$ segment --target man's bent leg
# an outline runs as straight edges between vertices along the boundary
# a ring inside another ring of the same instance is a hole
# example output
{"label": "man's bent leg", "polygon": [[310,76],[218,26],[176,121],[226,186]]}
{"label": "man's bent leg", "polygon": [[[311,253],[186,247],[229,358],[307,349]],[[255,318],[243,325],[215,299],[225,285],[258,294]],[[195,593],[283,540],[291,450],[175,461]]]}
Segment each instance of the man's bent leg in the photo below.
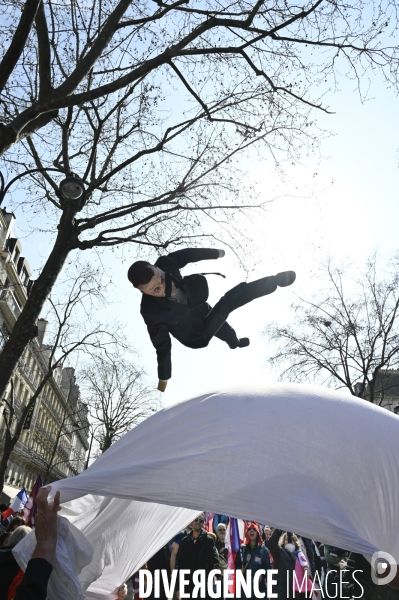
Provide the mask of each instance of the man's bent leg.
{"label": "man's bent leg", "polygon": [[[223,341],[232,349],[238,348],[240,342],[234,329],[225,321],[214,336]],[[196,308],[200,314],[203,323],[212,310],[212,307],[206,302],[196,307]]]}
{"label": "man's bent leg", "polygon": [[204,324],[207,336],[210,339],[218,332],[227,319],[231,312],[244,305],[256,298],[272,293],[276,290],[277,286],[276,278],[273,276],[269,276],[253,282],[248,283],[242,282],[227,292],[217,303],[204,320]]}
{"label": "man's bent leg", "polygon": [[236,349],[239,345],[239,340],[235,331],[228,323],[229,322],[225,321],[215,334],[215,336],[222,341],[226,342],[231,349]]}
{"label": "man's bent leg", "polygon": [[248,283],[243,282],[228,291],[218,302],[204,320],[205,331],[209,340],[213,337],[227,319],[228,315],[234,310],[257,298],[273,293],[279,287],[286,287],[294,283],[296,276],[294,271],[287,271],[279,273],[275,276],[270,276]]}

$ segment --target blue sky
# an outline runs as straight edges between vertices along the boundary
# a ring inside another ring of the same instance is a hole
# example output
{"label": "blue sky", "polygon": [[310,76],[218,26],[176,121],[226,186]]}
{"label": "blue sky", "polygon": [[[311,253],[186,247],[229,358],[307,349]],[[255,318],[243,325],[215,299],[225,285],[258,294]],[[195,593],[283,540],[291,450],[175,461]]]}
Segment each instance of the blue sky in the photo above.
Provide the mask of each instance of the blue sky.
{"label": "blue sky", "polygon": [[[261,333],[266,323],[272,320],[286,320],[290,318],[289,306],[295,294],[312,295],[319,283],[317,273],[320,262],[328,253],[341,261],[348,256],[358,265],[376,246],[387,253],[397,248],[399,171],[398,100],[381,80],[375,79],[370,91],[370,100],[362,104],[350,80],[344,81],[340,92],[329,95],[328,102],[335,115],[318,115],[319,125],[332,133],[321,145],[321,159],[303,159],[302,164],[286,166],[286,179],[282,182],[273,171],[271,162],[247,163],[251,178],[256,181],[262,198],[281,197],[270,205],[265,216],[250,227],[248,243],[255,250],[259,260],[249,256],[246,265],[255,278],[293,268],[297,273],[297,281],[292,288],[279,290],[274,294],[240,309],[229,319],[240,337],[250,337],[251,347],[232,351],[219,340],[213,340],[207,349],[193,350],[184,347],[174,340],[172,357],[173,375],[162,398],[164,406],[211,389],[219,389],[228,385],[251,383],[259,384],[276,379],[278,374],[271,371],[266,362],[266,342]],[[127,262],[121,264],[109,250],[102,254],[102,260],[112,272],[115,286],[107,314],[124,321],[129,340],[141,354],[141,359],[151,382],[157,383],[156,355],[139,312],[140,294],[132,288],[126,278]],[[210,277],[210,304],[214,303],[225,291],[245,278],[234,255],[226,247],[226,257],[218,262],[188,266],[184,273],[213,270],[222,271],[228,278]],[[23,240],[24,252],[33,267],[39,267],[49,250],[43,237],[36,235]]]}

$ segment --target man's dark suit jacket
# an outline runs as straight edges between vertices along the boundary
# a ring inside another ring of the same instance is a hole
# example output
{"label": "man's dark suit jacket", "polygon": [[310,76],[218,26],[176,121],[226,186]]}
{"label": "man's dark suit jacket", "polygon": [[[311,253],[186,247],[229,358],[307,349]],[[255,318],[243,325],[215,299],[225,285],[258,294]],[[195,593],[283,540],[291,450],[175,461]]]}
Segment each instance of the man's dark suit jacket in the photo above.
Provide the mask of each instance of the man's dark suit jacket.
{"label": "man's dark suit jacket", "polygon": [[[189,583],[187,584],[186,591],[191,595],[193,588],[193,572],[197,570],[205,570],[207,578],[210,571],[214,569],[220,570],[218,553],[213,538],[203,529],[195,542],[193,536],[193,532],[191,532],[181,540],[177,556],[179,570],[187,569],[191,572],[188,578]],[[205,598],[209,598],[208,593]]]}
{"label": "man's dark suit jacket", "polygon": [[[160,298],[143,294],[141,305],[141,313],[147,326],[150,337],[157,353],[159,379],[168,380],[171,376],[171,343],[170,334],[184,345],[193,348],[199,348],[207,346],[209,342],[205,333],[203,322],[199,312],[194,306],[177,303],[166,298]],[[175,277],[181,278],[180,270],[189,263],[218,258],[220,252],[216,249],[189,249],[180,250],[161,257],[156,261],[155,266]]]}

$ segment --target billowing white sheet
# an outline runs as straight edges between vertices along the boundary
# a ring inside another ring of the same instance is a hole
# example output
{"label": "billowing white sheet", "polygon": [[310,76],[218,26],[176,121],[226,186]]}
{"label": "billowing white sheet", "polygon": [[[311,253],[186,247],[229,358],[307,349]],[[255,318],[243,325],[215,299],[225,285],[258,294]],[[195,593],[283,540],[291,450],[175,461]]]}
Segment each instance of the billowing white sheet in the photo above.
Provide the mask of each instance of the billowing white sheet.
{"label": "billowing white sheet", "polygon": [[196,517],[199,511],[195,511],[156,504],[106,497],[85,496],[84,498],[68,503],[63,511],[78,529],[80,529],[94,546],[94,556],[92,562],[82,570],[79,579],[86,598],[115,598],[113,592],[152,557],[156,551],[168,542],[179,530],[183,528]]}
{"label": "billowing white sheet", "polygon": [[[70,504],[77,512],[86,502],[90,514],[72,520],[95,544],[95,563],[86,568],[81,578],[85,586],[102,571],[101,581],[91,585],[88,596],[92,598],[112,598],[109,594],[132,571],[139,567],[200,509],[263,522],[370,556],[377,550],[389,552],[399,564],[398,516],[399,512],[399,417],[362,400],[323,388],[291,384],[271,384],[260,389],[242,388],[209,393],[166,408],[143,422],[117,442],[86,471],[79,476],[54,483],[52,493],[60,489],[62,503],[89,494],[139,501],[130,505],[122,500],[111,501],[106,510],[99,509],[102,499],[83,498]],[[183,511],[176,506],[184,507],[194,512]],[[141,504],[150,502],[159,506]]]}

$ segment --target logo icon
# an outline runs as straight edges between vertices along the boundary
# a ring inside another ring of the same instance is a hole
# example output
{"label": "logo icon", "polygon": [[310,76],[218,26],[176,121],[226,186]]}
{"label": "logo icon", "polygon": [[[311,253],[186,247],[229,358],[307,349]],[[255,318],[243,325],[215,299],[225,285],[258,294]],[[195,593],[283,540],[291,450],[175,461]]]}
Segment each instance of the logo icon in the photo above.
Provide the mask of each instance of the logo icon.
{"label": "logo icon", "polygon": [[397,573],[397,565],[395,559],[388,553],[381,551],[377,551],[379,552],[374,553],[371,559],[371,574],[373,583],[377,585],[382,585],[389,584],[395,577]]}

